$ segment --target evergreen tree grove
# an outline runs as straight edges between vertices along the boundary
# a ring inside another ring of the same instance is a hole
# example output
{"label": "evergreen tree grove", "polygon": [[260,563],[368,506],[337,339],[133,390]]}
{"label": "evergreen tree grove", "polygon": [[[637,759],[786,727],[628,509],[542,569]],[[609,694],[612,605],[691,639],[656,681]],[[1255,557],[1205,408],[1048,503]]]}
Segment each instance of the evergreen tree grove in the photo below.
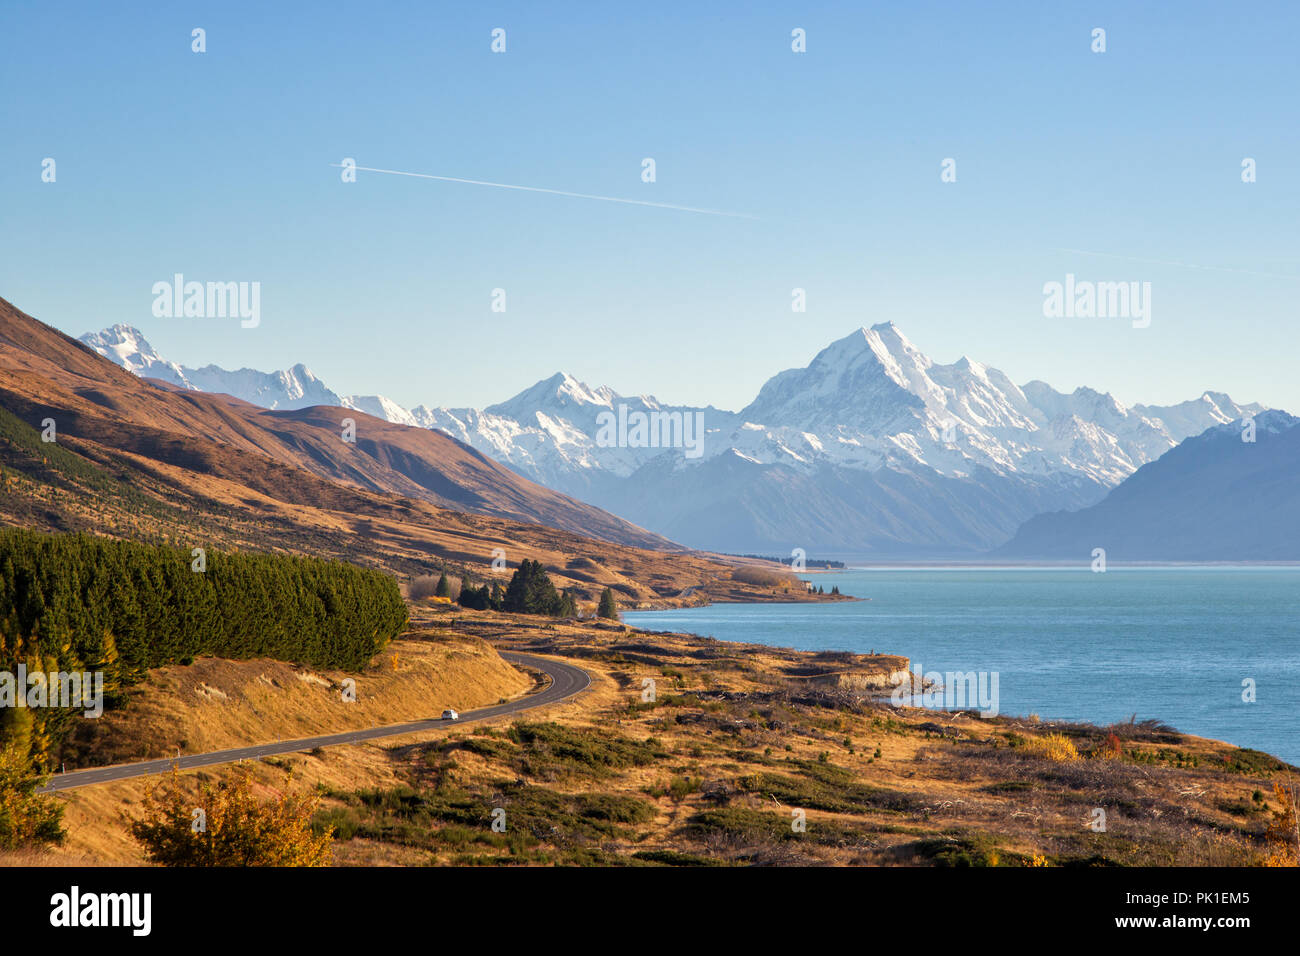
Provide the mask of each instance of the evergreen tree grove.
{"label": "evergreen tree grove", "polygon": [[[338,561],[281,555],[207,552],[204,570],[196,570],[190,550],[80,535],[48,535],[11,527],[0,531],[0,671],[14,672],[20,662],[30,671],[102,672],[108,706],[151,668],[204,655],[238,659],[265,657],[322,667],[360,670],[407,626],[407,611],[394,576]],[[67,734],[84,708],[4,708],[0,715],[0,739],[14,741],[27,754],[48,758],[55,742]]]}
{"label": "evergreen tree grove", "polygon": [[561,600],[557,616],[567,618],[576,618],[578,614],[576,599],[568,589],[565,589],[561,596]]}
{"label": "evergreen tree grove", "polygon": [[491,606],[491,597],[487,583],[477,588],[472,585],[467,576],[462,578],[461,590],[456,603],[465,608],[479,610],[485,610]]}
{"label": "evergreen tree grove", "polygon": [[600,597],[597,613],[598,617],[618,620],[618,614],[616,602],[611,588],[606,587],[603,591]]}
{"label": "evergreen tree grove", "polygon": [[538,614],[557,616],[561,610],[562,600],[540,561],[525,559],[513,575],[505,591],[501,608],[508,612]]}

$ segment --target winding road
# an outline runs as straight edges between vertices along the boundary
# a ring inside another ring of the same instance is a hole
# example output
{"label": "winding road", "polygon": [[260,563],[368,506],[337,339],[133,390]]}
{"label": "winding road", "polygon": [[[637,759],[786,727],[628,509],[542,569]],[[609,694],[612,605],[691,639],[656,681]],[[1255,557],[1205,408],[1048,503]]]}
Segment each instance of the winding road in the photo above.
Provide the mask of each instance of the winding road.
{"label": "winding road", "polygon": [[79,770],[54,775],[39,793],[49,793],[141,776],[166,773],[175,765],[184,770],[230,763],[242,760],[294,753],[333,745],[354,743],[393,736],[438,729],[525,711],[561,701],[573,696],[590,686],[590,677],[587,672],[573,665],[520,653],[501,651],[500,656],[508,662],[540,671],[550,678],[551,683],[539,692],[508,702],[463,713],[456,721],[437,718],[319,736],[205,753]]}

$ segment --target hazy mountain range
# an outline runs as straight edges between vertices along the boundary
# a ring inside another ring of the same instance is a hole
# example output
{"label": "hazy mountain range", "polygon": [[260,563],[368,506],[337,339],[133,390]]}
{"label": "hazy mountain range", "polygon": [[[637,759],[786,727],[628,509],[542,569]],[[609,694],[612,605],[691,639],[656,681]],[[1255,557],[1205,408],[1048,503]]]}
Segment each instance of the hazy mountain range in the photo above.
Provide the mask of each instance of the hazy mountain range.
{"label": "hazy mountain range", "polygon": [[[1067,395],[1038,380],[1018,386],[1000,371],[963,357],[951,365],[936,364],[912,345],[893,322],[854,331],[823,349],[807,367],[778,372],[740,412],[662,402],[651,396],[628,396],[557,373],[499,404],[482,409],[417,406],[408,410],[381,396],[338,396],[302,365],[275,373],[180,366],[161,357],[136,329],[121,325],[81,338],[86,344],[130,371],[194,391],[223,391],[267,408],[294,409],[322,403],[352,408],[398,423],[440,430],[530,478],[691,547],[788,555],[795,546],[823,556],[935,557],[973,555],[1007,543],[1024,522],[1040,514],[1091,507],[1134,472],[1194,434],[1263,411],[1214,391],[1174,406],[1123,405],[1107,394],[1082,387]],[[702,440],[691,444],[693,421],[703,425]],[[650,424],[638,432],[638,414]]]}
{"label": "hazy mountain range", "polygon": [[[788,594],[783,580],[734,574],[747,563],[688,551],[606,512],[539,485],[437,430],[411,428],[331,405],[270,410],[231,396],[138,377],[0,297],[0,524],[50,532],[75,532],[176,545],[188,561],[191,547],[307,555],[384,568],[402,577],[441,571],[483,582],[505,580],[524,558],[542,562],[553,582],[592,606],[608,586],[623,607],[766,599]],[[355,442],[345,439],[344,418],[355,422]]]}
{"label": "hazy mountain range", "polygon": [[1258,414],[1252,435],[1240,422],[1217,426],[1189,439],[1155,461],[1144,465],[1099,503],[1079,511],[1044,514],[1029,520],[1009,543],[995,553],[1008,558],[1086,560],[1094,548],[1104,548],[1108,561],[1175,561],[1194,562],[1295,560],[1300,557],[1300,420],[1277,409]]}

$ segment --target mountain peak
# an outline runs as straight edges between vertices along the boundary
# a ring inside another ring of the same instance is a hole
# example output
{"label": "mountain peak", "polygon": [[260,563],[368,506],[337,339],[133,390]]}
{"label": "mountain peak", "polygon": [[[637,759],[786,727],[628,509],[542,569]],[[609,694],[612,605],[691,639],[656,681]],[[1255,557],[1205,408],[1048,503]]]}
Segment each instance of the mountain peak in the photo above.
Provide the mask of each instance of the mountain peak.
{"label": "mountain peak", "polygon": [[286,370],[268,373],[246,368],[230,371],[211,364],[198,368],[189,368],[164,358],[149,343],[139,329],[121,322],[99,332],[83,334],[78,341],[128,371],[141,377],[159,379],[188,390],[229,394],[266,408],[299,408],[315,405],[339,405],[341,398],[326,386],[305,364],[299,363]]}
{"label": "mountain peak", "polygon": [[186,389],[195,388],[188,380],[180,366],[163,358],[147,340],[140,330],[130,325],[119,323],[96,333],[87,333],[79,337],[79,341],[97,353],[136,375],[163,380]]}
{"label": "mountain peak", "polygon": [[610,407],[617,394],[605,386],[593,389],[566,372],[556,372],[551,376],[536,383],[507,400],[484,409],[488,413],[518,418],[520,414],[531,420],[534,413],[566,408],[572,405],[592,405]]}
{"label": "mountain peak", "polygon": [[97,333],[87,333],[81,336],[79,340],[93,348],[105,347],[129,343],[143,350],[153,351],[142,332],[134,326],[122,323],[117,323]]}
{"label": "mountain peak", "polygon": [[873,353],[884,363],[894,362],[909,365],[920,363],[925,368],[931,364],[928,358],[922,355],[892,320],[873,325],[869,328],[862,326],[845,336],[830,343],[816,358],[815,362],[826,356],[843,355],[847,357],[856,356],[868,351]]}
{"label": "mountain peak", "polygon": [[311,382],[319,382],[319,379],[310,368],[303,363],[297,363],[286,371],[297,379],[304,379]]}

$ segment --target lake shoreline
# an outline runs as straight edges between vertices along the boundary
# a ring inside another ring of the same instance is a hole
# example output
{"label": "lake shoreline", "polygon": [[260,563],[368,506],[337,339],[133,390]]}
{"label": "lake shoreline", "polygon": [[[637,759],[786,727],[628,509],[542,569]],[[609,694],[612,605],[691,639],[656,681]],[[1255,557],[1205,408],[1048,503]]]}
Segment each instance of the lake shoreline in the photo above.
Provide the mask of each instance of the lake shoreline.
{"label": "lake shoreline", "polygon": [[835,583],[854,600],[823,605],[818,612],[790,602],[715,605],[668,611],[646,609],[625,612],[624,621],[640,630],[664,630],[803,651],[861,652],[883,648],[922,664],[925,671],[1000,673],[1004,711],[1105,724],[1134,715],[1156,715],[1188,733],[1256,748],[1300,764],[1294,728],[1300,708],[1300,668],[1295,621],[1300,620],[1300,594],[1294,565],[1199,566],[1124,568],[1117,574],[1055,568],[991,570],[987,568],[817,571],[816,581],[828,589]]}

